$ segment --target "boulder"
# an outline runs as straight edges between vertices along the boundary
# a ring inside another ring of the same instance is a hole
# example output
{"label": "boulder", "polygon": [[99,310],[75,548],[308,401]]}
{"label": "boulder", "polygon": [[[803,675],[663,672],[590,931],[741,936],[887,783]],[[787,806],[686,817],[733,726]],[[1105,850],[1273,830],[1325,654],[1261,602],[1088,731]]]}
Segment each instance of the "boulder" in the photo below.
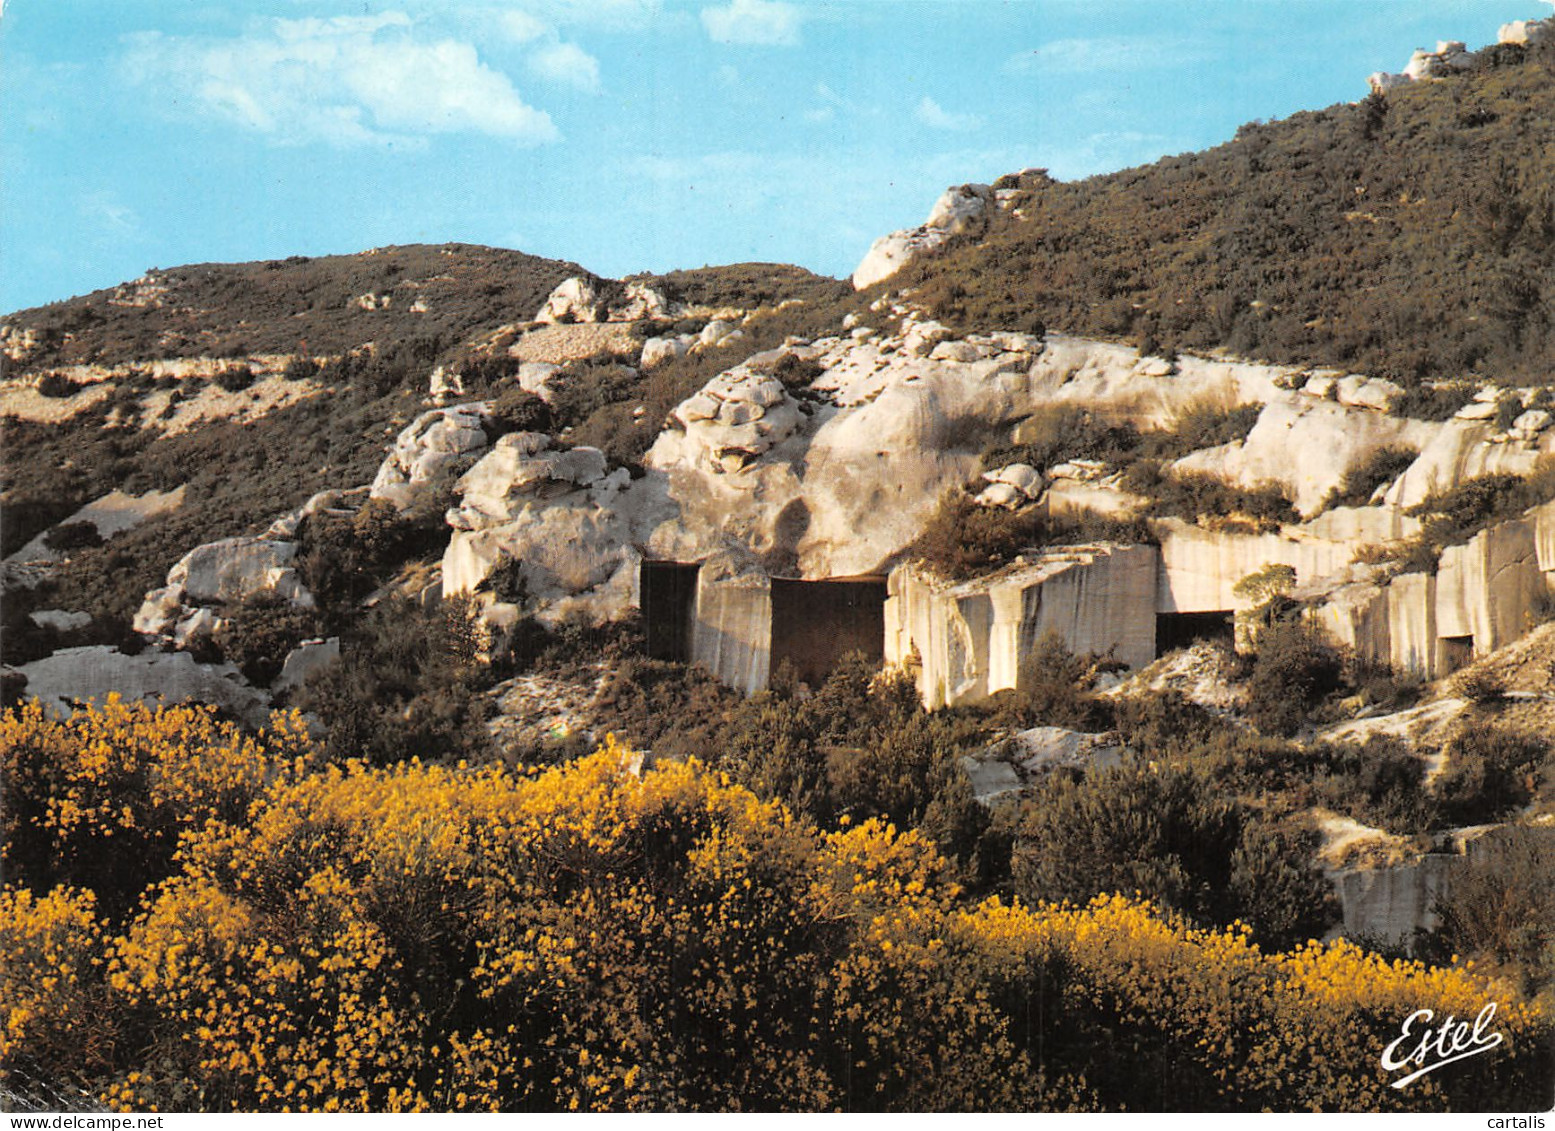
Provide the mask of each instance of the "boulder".
{"label": "boulder", "polygon": [[454,489],[462,501],[448,513],[448,522],[456,529],[470,530],[511,520],[533,500],[554,498],[595,484],[604,478],[608,464],[602,452],[594,448],[551,449],[549,437],[541,433],[521,432],[502,436],[489,452],[456,482]]}
{"label": "boulder", "polygon": [[1459,409],[1455,414],[1456,419],[1468,421],[1484,421],[1493,419],[1498,413],[1499,407],[1495,400],[1486,401],[1476,400]]}
{"label": "boulder", "polygon": [[1024,783],[1014,767],[1008,763],[994,758],[964,757],[959,760],[965,772],[975,801],[986,804],[998,797],[1019,791]]}
{"label": "boulder", "polygon": [[698,338],[699,344],[705,348],[719,345],[736,333],[736,327],[729,322],[723,320],[715,319],[705,325]]}
{"label": "boulder", "polygon": [[676,304],[671,303],[661,291],[647,283],[640,281],[630,281],[625,286],[623,293],[608,309],[608,320],[614,322],[624,322],[648,319],[664,319],[673,317],[679,312]]}
{"label": "boulder", "polygon": [[182,610],[182,587],[171,585],[148,592],[132,620],[132,627],[135,632],[146,635],[157,636],[169,634]]}
{"label": "boulder", "polygon": [[1015,487],[1028,499],[1035,499],[1040,496],[1044,485],[1043,477],[1036,469],[1027,464],[1019,463],[1009,465],[984,473],[983,477],[987,482],[995,484],[1005,484]]}
{"label": "boulder", "polygon": [[199,546],[184,556],[168,573],[168,585],[181,591],[183,603],[190,605],[239,603],[257,597],[271,597],[311,607],[312,597],[303,586],[292,565],[297,549],[296,543],[249,537],[234,537]]}
{"label": "boulder", "polygon": [[527,392],[537,396],[547,403],[551,403],[555,395],[558,377],[563,371],[563,367],[554,363],[542,362],[525,362],[520,365],[517,377],[520,388]]}
{"label": "boulder", "polygon": [[308,677],[338,661],[340,657],[340,640],[337,636],[326,639],[318,639],[303,642],[289,652],[283,663],[282,670],[272,684],[272,689],[278,691],[301,685]]}
{"label": "boulder", "polygon": [[685,355],[687,347],[679,338],[653,337],[644,342],[639,363],[643,369],[647,369],[662,363]]}
{"label": "boulder", "polygon": [[944,340],[933,346],[929,356],[934,360],[964,362],[974,362],[982,359],[986,355],[983,348],[967,341]]}
{"label": "boulder", "polygon": [[35,625],[63,633],[92,624],[92,618],[90,613],[54,609],[33,611],[28,615]]}
{"label": "boulder", "polygon": [[[803,418],[779,380],[743,365],[719,375],[674,410],[670,416],[682,429],[678,444],[692,463],[724,472],[742,470],[750,462],[794,434]],[[666,443],[667,433],[661,436],[660,444]]]}
{"label": "boulder", "polygon": [[188,649],[202,641],[210,639],[220,629],[222,622],[210,608],[200,607],[178,620],[171,634],[174,643],[181,648]]}
{"label": "boulder", "polygon": [[1026,494],[1018,488],[1010,484],[1002,482],[993,482],[975,497],[976,504],[986,507],[999,507],[1007,509],[1016,509],[1030,501]]}

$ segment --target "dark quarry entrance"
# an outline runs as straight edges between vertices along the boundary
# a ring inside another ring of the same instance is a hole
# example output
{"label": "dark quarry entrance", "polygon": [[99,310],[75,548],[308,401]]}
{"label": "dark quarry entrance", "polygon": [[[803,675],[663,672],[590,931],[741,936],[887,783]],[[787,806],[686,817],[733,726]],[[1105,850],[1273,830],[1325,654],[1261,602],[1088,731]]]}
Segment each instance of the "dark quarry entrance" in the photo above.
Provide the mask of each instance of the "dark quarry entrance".
{"label": "dark quarry entrance", "polygon": [[1474,639],[1472,635],[1448,637],[1439,638],[1443,674],[1452,674],[1472,663],[1474,656]]}
{"label": "dark quarry entrance", "polygon": [[812,687],[819,686],[847,653],[858,651],[875,664],[884,658],[884,604],[887,594],[885,578],[871,577],[814,581],[777,579],[771,581],[772,630],[770,659],[772,672],[786,659],[800,679]]}
{"label": "dark quarry entrance", "polygon": [[1159,613],[1156,617],[1156,641],[1155,654],[1157,658],[1173,650],[1188,647],[1199,641],[1221,641],[1229,645],[1235,642],[1234,612],[1229,610],[1180,613]]}
{"label": "dark quarry entrance", "polygon": [[644,560],[640,568],[640,598],[647,653],[655,659],[684,663],[691,662],[692,642],[699,564]]}

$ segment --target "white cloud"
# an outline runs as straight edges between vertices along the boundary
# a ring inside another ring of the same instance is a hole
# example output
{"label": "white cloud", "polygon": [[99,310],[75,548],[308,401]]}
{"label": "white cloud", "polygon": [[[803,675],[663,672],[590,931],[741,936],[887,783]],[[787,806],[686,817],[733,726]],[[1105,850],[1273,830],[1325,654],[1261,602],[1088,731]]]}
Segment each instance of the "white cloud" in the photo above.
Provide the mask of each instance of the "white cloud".
{"label": "white cloud", "polygon": [[727,6],[703,8],[701,12],[702,22],[710,38],[719,43],[746,45],[791,46],[798,45],[801,15],[797,8],[780,0],[732,0]]}
{"label": "white cloud", "polygon": [[527,43],[545,36],[551,29],[546,22],[528,12],[514,9],[501,12],[497,19],[498,27],[511,40],[518,43]]}
{"label": "white cloud", "polygon": [[1077,74],[1088,73],[1157,70],[1205,60],[1208,56],[1207,47],[1181,38],[1111,37],[1093,37],[1056,40],[1012,57],[1005,62],[1005,70],[1018,73]]}
{"label": "white cloud", "polygon": [[538,77],[550,82],[568,85],[589,93],[598,92],[600,85],[599,62],[590,54],[574,44],[556,41],[539,48],[528,60],[529,69]]}
{"label": "white cloud", "polygon": [[130,77],[182,107],[221,118],[289,144],[321,142],[336,145],[416,141],[435,133],[476,133],[530,145],[556,140],[560,136],[549,115],[526,104],[507,76],[482,62],[472,44],[452,39],[418,39],[410,19],[401,12],[377,16],[266,21],[242,37],[223,39],[142,34],[130,37],[124,62]]}
{"label": "white cloud", "polygon": [[961,132],[975,130],[983,126],[983,118],[978,115],[966,113],[954,113],[946,111],[932,98],[925,96],[918,105],[914,113],[915,118],[922,124],[934,129]]}

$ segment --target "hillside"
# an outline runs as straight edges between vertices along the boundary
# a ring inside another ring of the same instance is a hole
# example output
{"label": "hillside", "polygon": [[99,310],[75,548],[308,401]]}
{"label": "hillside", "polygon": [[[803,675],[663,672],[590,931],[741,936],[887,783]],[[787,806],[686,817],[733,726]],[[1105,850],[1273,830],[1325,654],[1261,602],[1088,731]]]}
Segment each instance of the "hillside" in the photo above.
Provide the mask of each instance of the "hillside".
{"label": "hillside", "polygon": [[1219,349],[1276,362],[1329,365],[1410,382],[1476,373],[1524,383],[1547,381],[1555,366],[1555,328],[1547,314],[1555,300],[1555,42],[1529,48],[1504,43],[1478,53],[1474,70],[1435,81],[1408,83],[1361,101],[1245,127],[1227,144],[1117,173],[1064,184],[1032,170],[994,186],[1021,190],[986,226],[890,280],[889,288],[909,287],[941,317],[962,326],[1025,325],[1034,314],[1056,330],[1142,342],[1146,351]]}
{"label": "hillside", "polygon": [[149,272],[140,279],[88,295],[8,315],[5,323],[35,333],[37,345],[20,359],[29,369],[93,362],[107,364],[171,357],[238,357],[263,353],[339,354],[373,341],[403,341],[417,336],[450,345],[483,328],[528,317],[563,278],[584,273],[576,264],[538,258],[521,252],[459,244],[385,247],[354,255],[289,258],[237,264],[196,264]]}

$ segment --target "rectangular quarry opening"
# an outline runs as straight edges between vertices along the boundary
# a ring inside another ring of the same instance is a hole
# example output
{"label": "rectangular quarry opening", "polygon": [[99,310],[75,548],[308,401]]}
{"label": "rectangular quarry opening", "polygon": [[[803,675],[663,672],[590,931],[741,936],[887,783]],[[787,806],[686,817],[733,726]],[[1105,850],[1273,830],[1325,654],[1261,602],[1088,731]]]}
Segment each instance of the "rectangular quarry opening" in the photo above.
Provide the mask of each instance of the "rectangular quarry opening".
{"label": "rectangular quarry opening", "polygon": [[872,577],[812,581],[773,579],[771,583],[772,630],[771,643],[771,665],[773,672],[786,659],[800,679],[813,687],[820,685],[845,655],[856,650],[876,664],[884,659],[884,606],[887,594],[885,578]]}
{"label": "rectangular quarry opening", "polygon": [[1474,657],[1474,639],[1472,635],[1439,638],[1439,642],[1443,674],[1451,674],[1470,664]]}
{"label": "rectangular quarry opening", "polygon": [[1199,641],[1221,641],[1229,645],[1235,641],[1234,612],[1230,610],[1177,613],[1157,613],[1156,618],[1156,641],[1155,654],[1157,658],[1173,650],[1188,647]]}
{"label": "rectangular quarry opening", "polygon": [[647,653],[652,658],[683,663],[691,662],[692,645],[699,564],[644,560],[640,567],[640,599]]}

